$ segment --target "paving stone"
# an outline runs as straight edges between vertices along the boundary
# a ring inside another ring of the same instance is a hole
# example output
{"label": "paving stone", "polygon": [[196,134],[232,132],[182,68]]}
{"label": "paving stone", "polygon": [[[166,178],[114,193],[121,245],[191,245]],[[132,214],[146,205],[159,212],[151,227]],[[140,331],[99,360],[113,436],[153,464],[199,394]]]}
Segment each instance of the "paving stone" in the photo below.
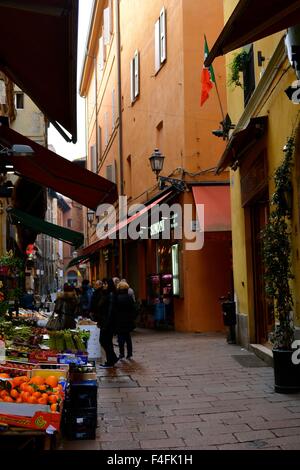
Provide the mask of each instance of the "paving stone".
{"label": "paving stone", "polygon": [[[138,329],[134,333],[135,361],[119,363],[114,370],[98,370],[99,383],[98,404],[98,425],[95,441],[63,441],[60,449],[97,449],[116,450],[159,449],[163,450],[230,449],[260,450],[267,449],[300,449],[300,396],[278,394],[274,392],[273,369],[268,367],[243,367],[237,361],[242,361],[250,352],[241,349],[238,345],[228,345],[222,334],[200,334],[173,332],[162,332]],[[232,355],[239,356],[235,360]]]}

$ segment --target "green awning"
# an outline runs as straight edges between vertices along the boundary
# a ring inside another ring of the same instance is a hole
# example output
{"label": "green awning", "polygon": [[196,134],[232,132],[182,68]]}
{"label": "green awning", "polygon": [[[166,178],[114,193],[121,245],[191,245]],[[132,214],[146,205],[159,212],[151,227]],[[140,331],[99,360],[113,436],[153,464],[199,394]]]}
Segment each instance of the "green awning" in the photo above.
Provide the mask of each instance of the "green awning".
{"label": "green awning", "polygon": [[83,255],[76,257],[69,262],[65,269],[69,269],[69,268],[79,264],[84,261],[88,261],[90,258],[91,257],[86,255]]}
{"label": "green awning", "polygon": [[61,240],[72,245],[76,248],[80,247],[84,241],[84,237],[82,233],[71,230],[51,223],[44,220],[31,215],[25,212],[18,209],[12,208],[8,208],[7,212],[11,218],[13,223],[19,223],[24,225],[35,230],[36,232],[45,234],[56,239]]}

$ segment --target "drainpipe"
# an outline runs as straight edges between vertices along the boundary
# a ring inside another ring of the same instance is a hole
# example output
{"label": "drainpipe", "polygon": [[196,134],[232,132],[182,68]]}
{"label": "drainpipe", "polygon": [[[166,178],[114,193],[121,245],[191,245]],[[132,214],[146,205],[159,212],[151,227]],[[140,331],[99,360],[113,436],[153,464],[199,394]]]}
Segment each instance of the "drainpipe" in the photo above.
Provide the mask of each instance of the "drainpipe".
{"label": "drainpipe", "polygon": [[[118,99],[118,116],[119,120],[118,143],[119,165],[120,196],[124,195],[124,179],[123,156],[123,136],[122,113],[122,98],[121,75],[121,45],[120,22],[120,0],[116,0],[116,45],[117,67],[117,77]],[[124,262],[124,243],[122,239],[119,239],[119,275],[123,278]]]}
{"label": "drainpipe", "polygon": [[94,63],[95,83],[95,122],[96,142],[96,163],[97,161],[96,169],[96,173],[98,173],[99,155],[99,145],[98,126],[98,113],[97,94],[98,83],[97,68],[97,58],[98,57],[94,56]]}

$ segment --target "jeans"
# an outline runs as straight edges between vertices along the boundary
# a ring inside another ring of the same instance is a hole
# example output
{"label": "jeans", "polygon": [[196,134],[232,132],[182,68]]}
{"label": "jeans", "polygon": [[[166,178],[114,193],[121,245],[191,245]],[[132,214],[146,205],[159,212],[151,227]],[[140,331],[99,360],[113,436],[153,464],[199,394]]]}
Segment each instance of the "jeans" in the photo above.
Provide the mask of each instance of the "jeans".
{"label": "jeans", "polygon": [[132,355],[132,341],[130,332],[122,334],[120,334],[118,336],[118,340],[120,356],[124,356],[125,354],[125,343],[127,347],[127,357],[131,357]]}

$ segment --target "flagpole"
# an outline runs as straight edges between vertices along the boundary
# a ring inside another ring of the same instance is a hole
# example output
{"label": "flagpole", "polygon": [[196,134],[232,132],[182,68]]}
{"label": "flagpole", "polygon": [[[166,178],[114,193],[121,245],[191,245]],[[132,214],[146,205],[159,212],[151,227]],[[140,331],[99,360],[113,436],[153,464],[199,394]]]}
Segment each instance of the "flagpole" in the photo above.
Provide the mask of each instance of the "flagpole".
{"label": "flagpole", "polygon": [[215,78],[215,87],[219,103],[220,107],[223,120],[224,121],[225,121],[225,117],[224,112],[221,101],[218,88],[217,83]]}
{"label": "flagpole", "polygon": [[[214,82],[218,100],[222,116],[223,123],[224,121],[225,123],[225,118],[224,111],[222,105],[218,88],[217,84],[216,79],[215,73],[214,73],[212,65],[211,64],[208,68],[213,76],[213,82]],[[209,52],[208,45],[206,35],[204,34],[205,49],[207,49],[207,55]]]}

